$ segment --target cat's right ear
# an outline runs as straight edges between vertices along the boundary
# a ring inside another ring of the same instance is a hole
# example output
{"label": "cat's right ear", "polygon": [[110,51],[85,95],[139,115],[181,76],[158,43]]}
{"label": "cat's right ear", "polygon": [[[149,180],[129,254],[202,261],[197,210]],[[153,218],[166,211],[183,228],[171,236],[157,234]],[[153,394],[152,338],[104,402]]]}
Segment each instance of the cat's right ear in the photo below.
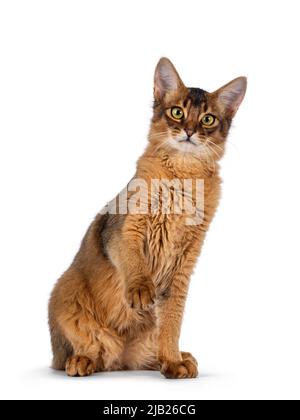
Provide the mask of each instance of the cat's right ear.
{"label": "cat's right ear", "polygon": [[179,90],[184,85],[180,78],[176,69],[172,63],[168,58],[163,57],[159,61],[156,67],[154,79],[154,96],[156,100],[160,100],[164,97],[166,93]]}

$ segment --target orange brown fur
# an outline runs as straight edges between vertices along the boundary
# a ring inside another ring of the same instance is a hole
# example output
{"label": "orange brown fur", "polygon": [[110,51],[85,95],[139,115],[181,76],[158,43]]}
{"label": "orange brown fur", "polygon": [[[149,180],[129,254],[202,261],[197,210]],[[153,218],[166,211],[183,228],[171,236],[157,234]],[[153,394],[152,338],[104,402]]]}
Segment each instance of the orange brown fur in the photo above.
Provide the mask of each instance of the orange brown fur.
{"label": "orange brown fur", "polygon": [[[229,130],[231,121],[242,99],[244,92],[234,96],[229,93],[220,95],[221,90],[211,94],[198,90],[190,90],[184,86],[175,69],[167,59],[161,59],[156,70],[154,114],[150,131],[148,148],[138,162],[135,178],[145,180],[150,187],[152,179],[203,179],[205,207],[203,222],[199,225],[187,226],[185,214],[134,214],[120,215],[102,214],[97,216],[85,235],[80,249],[71,266],[61,277],[54,288],[49,305],[49,317],[53,354],[53,369],[65,369],[70,376],[86,376],[94,372],[127,369],[147,369],[160,370],[167,378],[192,378],[197,376],[197,362],[191,354],[180,352],[179,341],[182,317],[190,279],[207,231],[217,208],[220,194],[220,182],[218,162],[224,152],[225,140]],[[195,131],[195,150],[191,144],[172,143],[172,139],[185,130]],[[198,121],[204,113],[213,113],[220,124],[212,130],[203,128]],[[182,122],[173,121],[167,111],[173,106],[181,106],[187,118]],[[208,138],[211,146],[206,152],[203,145]],[[170,77],[176,84],[176,88],[168,85]],[[244,83],[246,79],[236,79]],[[221,97],[227,100],[222,102]]]}

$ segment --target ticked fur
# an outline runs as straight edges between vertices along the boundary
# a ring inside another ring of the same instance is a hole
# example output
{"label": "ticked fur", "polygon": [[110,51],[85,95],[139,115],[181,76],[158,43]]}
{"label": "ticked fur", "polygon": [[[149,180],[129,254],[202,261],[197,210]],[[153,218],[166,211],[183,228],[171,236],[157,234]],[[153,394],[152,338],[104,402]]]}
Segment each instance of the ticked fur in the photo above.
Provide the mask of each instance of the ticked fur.
{"label": "ticked fur", "polygon": [[[138,162],[135,179],[142,179],[150,186],[153,179],[166,180],[202,179],[204,183],[204,217],[200,225],[187,225],[185,214],[166,214],[161,212],[144,214],[99,214],[89,228],[84,238],[80,249],[71,266],[58,281],[52,293],[49,305],[49,317],[53,354],[53,368],[64,369],[71,376],[85,376],[94,372],[127,369],[149,369],[160,370],[167,378],[189,378],[197,376],[197,362],[190,353],[179,352],[179,341],[182,316],[190,278],[206,234],[217,207],[220,193],[219,161],[224,152],[226,139],[233,118],[244,96],[246,88],[246,78],[239,78],[212,94],[199,89],[185,87],[173,65],[168,59],[162,58],[156,68],[154,84],[154,110],[147,149]],[[175,120],[170,113],[173,107],[180,107],[184,116],[180,121]],[[210,127],[203,126],[203,116],[208,114],[215,117],[214,125]]]}

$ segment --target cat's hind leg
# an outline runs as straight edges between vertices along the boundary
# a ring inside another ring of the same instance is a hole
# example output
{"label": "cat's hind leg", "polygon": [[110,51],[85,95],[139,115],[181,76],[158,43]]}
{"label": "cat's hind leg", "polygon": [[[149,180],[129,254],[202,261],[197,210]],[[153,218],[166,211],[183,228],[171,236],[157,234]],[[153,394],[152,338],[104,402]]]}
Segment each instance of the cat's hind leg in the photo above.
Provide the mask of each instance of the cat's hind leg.
{"label": "cat's hind leg", "polygon": [[112,330],[99,326],[94,320],[90,319],[88,321],[81,319],[73,325],[69,322],[65,330],[68,339],[71,343],[73,348],[73,353],[66,361],[65,367],[66,373],[70,376],[88,376],[95,372],[118,370],[121,366],[121,357],[124,350],[124,344],[123,339],[117,336]]}
{"label": "cat's hind leg", "polygon": [[52,347],[53,357],[52,364],[52,368],[58,370],[64,370],[66,363],[67,359],[73,354],[73,349],[69,341],[65,338],[60,329],[55,323],[50,322],[51,341]]}
{"label": "cat's hind leg", "polygon": [[80,273],[75,270],[69,270],[62,277],[55,288],[52,294],[49,305],[49,319],[54,357],[53,367],[57,369],[65,369],[68,376],[88,376],[94,372],[117,369],[120,365],[121,356],[124,349],[124,339],[121,338],[111,329],[104,327],[101,321],[101,314],[98,307],[96,311],[94,300],[91,295],[90,291]]}
{"label": "cat's hind leg", "polygon": [[58,370],[65,370],[69,376],[87,376],[91,374],[95,371],[95,365],[88,357],[84,356],[74,356],[74,350],[71,344],[62,333],[59,327],[52,325],[51,328],[51,338],[53,355],[52,368]]}
{"label": "cat's hind leg", "polygon": [[72,353],[66,358],[64,368],[66,372],[69,376],[88,376],[101,369],[101,343],[97,336],[97,328],[90,321],[86,322],[79,318],[75,319],[69,319],[62,327],[64,333],[67,338],[66,339],[71,345],[72,349]]}

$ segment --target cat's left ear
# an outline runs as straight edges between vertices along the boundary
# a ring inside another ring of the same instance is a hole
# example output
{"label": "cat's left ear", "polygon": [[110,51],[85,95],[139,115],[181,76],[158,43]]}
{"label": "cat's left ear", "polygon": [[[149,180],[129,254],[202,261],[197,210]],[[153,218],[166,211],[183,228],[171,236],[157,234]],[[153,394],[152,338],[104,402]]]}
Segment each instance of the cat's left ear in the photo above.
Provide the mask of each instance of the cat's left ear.
{"label": "cat's left ear", "polygon": [[221,108],[223,112],[231,118],[233,118],[241,104],[245,96],[247,88],[247,77],[239,77],[218,90],[213,94],[217,99],[218,103]]}

